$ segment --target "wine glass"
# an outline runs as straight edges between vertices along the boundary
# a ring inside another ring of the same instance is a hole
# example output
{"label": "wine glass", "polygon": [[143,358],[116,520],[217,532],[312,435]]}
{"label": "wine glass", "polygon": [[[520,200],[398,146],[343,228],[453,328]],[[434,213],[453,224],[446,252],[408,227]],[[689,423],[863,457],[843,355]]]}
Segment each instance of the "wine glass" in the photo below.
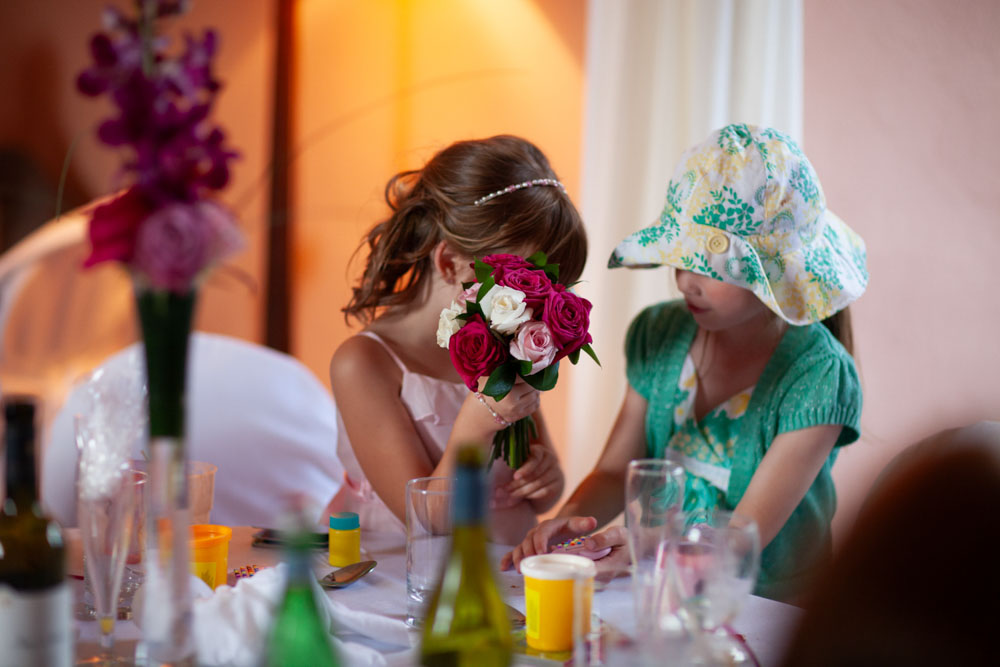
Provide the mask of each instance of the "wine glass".
{"label": "wine glass", "polygon": [[133,533],[137,528],[137,516],[147,478],[146,473],[131,469],[128,460],[112,448],[105,447],[103,438],[81,417],[76,419],[76,437],[80,454],[77,483],[77,512],[83,550],[86,584],[92,596],[94,610],[99,626],[99,655],[80,660],[77,664],[119,665],[131,663],[113,654],[114,626],[118,613],[118,597],[125,565],[130,556]]}
{"label": "wine glass", "polygon": [[636,628],[640,639],[662,628],[663,624],[670,621],[669,601],[666,595],[666,562],[662,545],[669,540],[676,530],[676,523],[680,518],[685,481],[685,469],[678,458],[670,454],[661,459],[639,459],[631,461],[627,469],[625,491],[625,519],[631,563],[635,600]]}
{"label": "wine glass", "polygon": [[735,616],[754,587],[760,563],[760,542],[757,523],[729,510],[695,510],[685,514],[677,535],[665,547],[670,575],[670,592],[676,599],[681,618],[694,637],[697,655],[707,664],[748,664],[754,660],[745,647],[734,639],[727,625]]}

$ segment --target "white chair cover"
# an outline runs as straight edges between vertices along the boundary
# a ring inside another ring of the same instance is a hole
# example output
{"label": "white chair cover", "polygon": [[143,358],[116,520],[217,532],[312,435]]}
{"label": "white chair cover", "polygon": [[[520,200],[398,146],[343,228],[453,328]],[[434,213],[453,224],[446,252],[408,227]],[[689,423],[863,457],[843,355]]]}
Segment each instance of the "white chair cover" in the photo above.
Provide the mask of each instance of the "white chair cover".
{"label": "white chair cover", "polygon": [[44,428],[51,420],[74,383],[102,360],[137,339],[131,282],[120,267],[108,263],[83,272],[82,264],[88,253],[87,220],[90,209],[98,200],[46,223],[0,256],[0,386],[5,394],[26,393],[37,396],[40,424],[44,441]]}
{"label": "white chair cover", "polygon": [[[189,357],[187,428],[188,459],[213,463],[217,466],[211,522],[227,525],[274,526],[290,494],[300,494],[320,512],[341,487],[344,471],[336,455],[337,429],[336,410],[331,394],[306,367],[292,357],[252,343],[220,335],[197,332],[192,335]],[[42,468],[42,502],[55,519],[67,526],[76,525],[75,471],[77,458],[73,418],[87,402],[83,384],[75,386],[53,422]],[[136,343],[108,359],[101,367],[112,373],[143,373],[142,358]],[[133,447],[133,458],[141,458],[143,443],[138,440]]]}

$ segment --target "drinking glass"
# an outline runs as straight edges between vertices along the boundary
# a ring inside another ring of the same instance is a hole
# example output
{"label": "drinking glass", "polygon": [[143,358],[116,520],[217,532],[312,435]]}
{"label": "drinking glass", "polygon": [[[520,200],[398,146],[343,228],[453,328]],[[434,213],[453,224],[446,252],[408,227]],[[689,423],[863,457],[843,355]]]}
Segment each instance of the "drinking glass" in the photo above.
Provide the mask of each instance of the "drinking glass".
{"label": "drinking glass", "polygon": [[666,582],[666,558],[663,545],[667,544],[674,533],[681,512],[685,479],[685,470],[679,459],[669,454],[661,459],[640,459],[631,461],[627,469],[625,489],[625,523],[627,531],[634,590],[637,637],[643,638],[670,622],[670,607]]}
{"label": "drinking glass", "polygon": [[114,624],[118,614],[118,597],[125,564],[128,559],[133,535],[136,528],[137,508],[141,502],[147,475],[143,472],[125,469],[116,479],[107,485],[110,492],[106,495],[94,496],[83,492],[78,499],[77,509],[84,556],[85,575],[93,598],[94,608],[100,631],[99,644],[101,654],[81,661],[76,664],[91,664],[112,665],[129,663],[113,655]]}
{"label": "drinking glass", "polygon": [[753,659],[743,646],[733,638],[727,627],[753,589],[760,564],[760,542],[758,528],[753,520],[727,510],[701,510],[686,513],[677,537],[667,545],[672,592],[676,595],[680,614],[689,632],[693,634],[698,651],[703,661],[714,665],[721,660],[728,664],[749,664]]}
{"label": "drinking glass", "polygon": [[422,624],[428,604],[436,586],[449,549],[451,535],[450,514],[451,492],[451,480],[446,477],[424,477],[409,480],[406,487],[406,559],[407,623],[410,627],[418,627]]}

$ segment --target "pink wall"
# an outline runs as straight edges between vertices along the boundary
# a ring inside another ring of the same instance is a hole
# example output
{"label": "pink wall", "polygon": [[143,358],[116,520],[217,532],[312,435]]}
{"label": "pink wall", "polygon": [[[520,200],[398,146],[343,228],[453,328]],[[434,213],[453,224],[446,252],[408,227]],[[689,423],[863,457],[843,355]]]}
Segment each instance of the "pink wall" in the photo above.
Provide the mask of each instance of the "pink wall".
{"label": "pink wall", "polygon": [[870,485],[887,460],[919,436],[946,426],[984,419],[1000,419],[1000,279],[996,259],[1000,246],[1000,145],[996,122],[1000,101],[1000,3],[990,0],[943,2],[936,0],[805,0],[804,23],[804,146],[821,179],[830,206],[866,239],[871,280],[869,290],[854,307],[856,345],[865,391],[862,440],[843,452],[834,470],[841,501],[834,527],[838,537],[853,519]]}

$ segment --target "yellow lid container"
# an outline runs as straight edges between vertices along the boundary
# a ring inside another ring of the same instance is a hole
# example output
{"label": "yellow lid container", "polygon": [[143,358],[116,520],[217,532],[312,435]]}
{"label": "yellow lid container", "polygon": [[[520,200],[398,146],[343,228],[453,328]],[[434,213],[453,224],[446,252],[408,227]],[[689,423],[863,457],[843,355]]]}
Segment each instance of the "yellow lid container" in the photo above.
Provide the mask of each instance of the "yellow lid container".
{"label": "yellow lid container", "polygon": [[232,536],[232,529],[226,526],[201,524],[191,526],[191,572],[200,578],[213,589],[226,583],[228,568],[228,546]]}
{"label": "yellow lid container", "polygon": [[584,636],[589,630],[591,605],[596,567],[591,560],[577,555],[563,554],[546,554],[528,557],[521,561],[520,569],[524,579],[526,611],[526,640],[528,647],[545,652],[563,652],[573,649],[574,629]]}

